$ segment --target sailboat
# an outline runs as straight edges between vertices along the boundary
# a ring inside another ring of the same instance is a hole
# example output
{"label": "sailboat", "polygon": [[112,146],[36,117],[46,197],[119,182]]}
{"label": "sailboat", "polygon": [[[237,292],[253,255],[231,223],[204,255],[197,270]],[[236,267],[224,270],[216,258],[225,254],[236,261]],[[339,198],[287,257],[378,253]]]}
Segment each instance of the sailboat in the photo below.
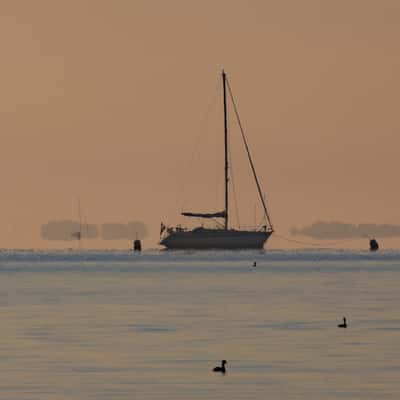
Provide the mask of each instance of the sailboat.
{"label": "sailboat", "polygon": [[[262,249],[265,243],[274,231],[266,204],[250,153],[246,138],[242,126],[226,73],[223,69],[222,75],[224,122],[224,208],[222,211],[205,213],[195,212],[182,212],[181,215],[191,218],[212,219],[218,222],[216,228],[206,228],[202,226],[191,229],[185,229],[179,225],[175,227],[168,227],[161,222],[160,237],[160,244],[164,246],[168,249]],[[255,227],[253,230],[243,230],[230,227],[229,222],[229,172],[228,139],[227,92],[229,93],[234,112],[236,116],[237,120],[257,189],[262,206],[263,212],[263,223],[260,228]]]}
{"label": "sailboat", "polygon": [[78,208],[79,226],[79,230],[72,233],[71,234],[72,237],[78,240],[79,246],[79,248],[81,248],[82,232],[82,223],[81,212],[80,197],[78,197]]}

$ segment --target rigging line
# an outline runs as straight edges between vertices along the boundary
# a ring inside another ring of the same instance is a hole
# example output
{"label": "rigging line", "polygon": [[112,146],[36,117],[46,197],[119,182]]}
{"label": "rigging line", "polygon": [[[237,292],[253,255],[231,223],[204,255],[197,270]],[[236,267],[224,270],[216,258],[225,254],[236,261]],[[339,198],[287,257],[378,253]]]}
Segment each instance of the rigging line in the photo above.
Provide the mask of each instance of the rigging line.
{"label": "rigging line", "polygon": [[89,238],[89,229],[86,217],[84,217],[86,232],[86,237]]}
{"label": "rigging line", "polygon": [[[213,163],[215,183],[214,190],[214,199],[213,206],[218,210],[223,208],[224,207],[220,207],[220,202],[219,202],[221,195],[222,189],[222,176],[220,173],[220,160],[216,154],[213,154],[214,158]],[[218,149],[219,145],[218,147],[217,135],[213,135],[213,140],[212,146]]]}
{"label": "rigging line", "polygon": [[271,229],[273,230],[273,226],[270,218],[264,198],[261,189],[255,170],[255,168],[251,157],[250,152],[245,135],[241,122],[239,115],[230,85],[229,80],[227,80],[227,84],[230,96],[232,103],[236,116],[241,133],[247,153],[250,164],[256,184],[261,201],[263,206],[266,218]]}
{"label": "rigging line", "polygon": [[342,243],[360,240],[363,238],[352,238],[344,239],[333,242],[329,242],[324,244],[312,242],[300,241],[295,239],[291,239],[284,236],[280,235],[275,232],[274,231],[274,235],[279,238],[285,240],[289,242],[317,247],[325,248],[328,246],[334,246]]}
{"label": "rigging line", "polygon": [[216,224],[218,226],[221,228],[225,227],[224,226],[224,224],[223,224],[219,221],[217,219],[213,219],[213,220]]}
{"label": "rigging line", "polygon": [[82,225],[81,210],[80,202],[80,198],[78,195],[78,209],[79,225],[79,229],[80,233],[82,229]]}
{"label": "rigging line", "polygon": [[[261,228],[263,226],[267,223],[268,223],[265,213],[261,218],[259,224],[258,222],[257,228]],[[265,194],[264,196],[264,201],[265,199]]]}
{"label": "rigging line", "polygon": [[230,148],[229,146],[228,154],[229,158],[230,170],[230,174],[232,182],[232,190],[234,197],[235,211],[238,224],[238,225],[240,229],[240,221],[238,208],[238,204],[237,200],[235,184],[233,167]]}
{"label": "rigging line", "polygon": [[[211,100],[209,103],[205,113],[202,118],[199,125],[199,132],[196,138],[194,147],[189,159],[188,160],[186,167],[183,171],[188,171],[192,169],[196,154],[198,154],[198,149],[200,144],[200,140],[204,133],[204,129],[207,122],[209,118],[210,113],[216,102],[219,89],[219,80],[218,80]],[[183,179],[178,192],[178,196],[175,209],[178,209],[178,204],[183,200],[181,204],[181,209],[183,210],[185,203],[183,199],[185,192],[187,179]]]}
{"label": "rigging line", "polygon": [[260,228],[265,225],[266,221],[266,217],[267,216],[263,215],[258,224],[258,225],[255,226],[258,228]]}

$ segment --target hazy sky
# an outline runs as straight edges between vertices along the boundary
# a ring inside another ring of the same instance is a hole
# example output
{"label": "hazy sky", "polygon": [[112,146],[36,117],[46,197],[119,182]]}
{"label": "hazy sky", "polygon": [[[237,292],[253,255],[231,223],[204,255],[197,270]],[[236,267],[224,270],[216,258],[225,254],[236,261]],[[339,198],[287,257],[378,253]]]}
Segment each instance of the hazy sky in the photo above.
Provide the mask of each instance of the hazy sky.
{"label": "hazy sky", "polygon": [[[224,67],[228,72],[276,229],[283,235],[288,235],[291,227],[309,224],[317,220],[336,220],[355,223],[400,223],[398,178],[400,79],[400,2],[396,0],[291,1],[171,0],[56,1],[2,0],[0,17],[1,66],[0,125],[1,142],[0,151],[1,207],[0,247],[47,247],[48,243],[40,239],[40,225],[50,220],[77,218],[77,195],[81,197],[83,211],[89,223],[126,222],[132,219],[144,221],[150,231],[145,247],[154,246],[158,238],[160,221],[175,223],[184,199],[205,210],[222,208],[223,197],[215,189],[217,180],[222,180],[222,119],[219,108],[204,122],[209,104],[220,105],[220,96],[214,101],[220,71]],[[242,159],[235,168],[236,179],[244,184],[236,187],[244,209],[244,220],[252,224],[255,199],[251,177]],[[209,133],[199,142],[212,144],[190,165],[195,143],[205,125]],[[276,238],[270,238],[270,247],[289,245]]]}

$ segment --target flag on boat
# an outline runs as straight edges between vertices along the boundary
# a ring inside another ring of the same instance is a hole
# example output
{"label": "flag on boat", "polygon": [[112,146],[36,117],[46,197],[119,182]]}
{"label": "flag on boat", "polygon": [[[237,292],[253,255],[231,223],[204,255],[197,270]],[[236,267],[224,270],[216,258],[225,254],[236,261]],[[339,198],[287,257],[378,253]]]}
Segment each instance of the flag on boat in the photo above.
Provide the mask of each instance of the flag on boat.
{"label": "flag on boat", "polygon": [[164,222],[161,222],[160,231],[160,237],[166,228],[166,226],[162,223]]}

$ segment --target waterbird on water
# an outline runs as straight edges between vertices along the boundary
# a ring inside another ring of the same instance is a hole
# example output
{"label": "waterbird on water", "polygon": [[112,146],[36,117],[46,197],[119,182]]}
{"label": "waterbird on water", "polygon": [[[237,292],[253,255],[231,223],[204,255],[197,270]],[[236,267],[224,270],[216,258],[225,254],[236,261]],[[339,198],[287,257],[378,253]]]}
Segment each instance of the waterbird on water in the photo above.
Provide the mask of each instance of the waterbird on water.
{"label": "waterbird on water", "polygon": [[346,319],[347,318],[343,317],[343,322],[342,324],[338,324],[338,328],[347,328],[347,324]]}
{"label": "waterbird on water", "polygon": [[222,360],[221,362],[221,366],[218,366],[213,369],[214,372],[218,372],[225,373],[226,371],[225,364],[227,364],[227,361],[226,360]]}

